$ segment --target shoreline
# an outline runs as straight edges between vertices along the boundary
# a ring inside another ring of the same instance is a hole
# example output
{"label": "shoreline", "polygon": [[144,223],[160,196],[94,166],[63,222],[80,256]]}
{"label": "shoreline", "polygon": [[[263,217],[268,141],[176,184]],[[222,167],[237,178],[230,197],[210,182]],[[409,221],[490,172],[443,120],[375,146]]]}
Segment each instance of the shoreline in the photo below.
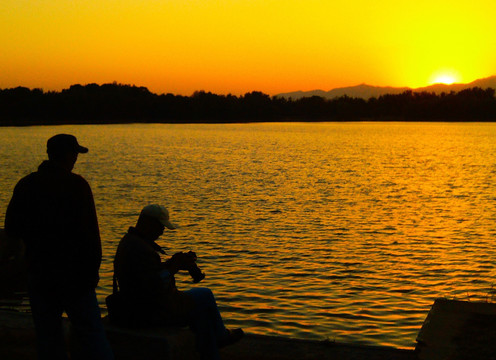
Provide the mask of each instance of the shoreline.
{"label": "shoreline", "polygon": [[[437,298],[432,306],[416,338],[417,346],[412,350],[383,346],[365,345],[327,341],[294,339],[275,336],[248,334],[239,342],[220,350],[222,359],[237,360],[291,360],[296,359],[319,360],[323,359],[354,360],[420,360],[457,359],[493,359],[496,352],[496,330],[493,325],[496,320],[496,303],[470,302]],[[132,329],[113,326],[105,316],[102,320],[116,360],[165,359],[198,360],[200,355],[195,351],[195,335],[186,327],[157,327]],[[36,338],[31,314],[12,311],[0,310],[0,358],[22,360],[36,358],[35,342]],[[63,325],[68,348],[78,351],[78,340],[73,336],[68,318],[63,318]]]}
{"label": "shoreline", "polygon": [[168,125],[197,125],[248,124],[279,123],[349,123],[446,123],[496,123],[496,119],[456,119],[452,120],[443,118],[435,119],[407,119],[400,117],[381,118],[366,118],[344,119],[316,119],[308,120],[308,118],[289,118],[270,120],[266,119],[258,120],[239,120],[221,121],[205,120],[201,121],[197,120],[187,120],[175,121],[147,120],[117,121],[113,120],[107,121],[82,120],[74,121],[60,121],[38,122],[30,120],[8,121],[4,121],[0,120],[0,127],[17,127],[50,126],[77,125],[153,125],[161,124]]}

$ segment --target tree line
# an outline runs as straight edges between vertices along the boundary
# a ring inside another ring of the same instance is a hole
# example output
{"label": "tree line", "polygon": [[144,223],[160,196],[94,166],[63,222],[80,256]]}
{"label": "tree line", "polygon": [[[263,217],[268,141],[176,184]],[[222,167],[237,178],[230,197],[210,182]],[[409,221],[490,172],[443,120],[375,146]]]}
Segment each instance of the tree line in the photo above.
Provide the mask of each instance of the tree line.
{"label": "tree line", "polygon": [[0,125],[14,125],[49,124],[152,122],[175,123],[207,123],[293,121],[355,121],[359,120],[434,121],[496,121],[496,101],[494,89],[473,88],[455,92],[437,94],[433,93],[408,91],[397,95],[384,95],[377,98],[364,99],[345,96],[329,99],[316,96],[297,99],[274,97],[255,91],[240,96],[230,95],[219,95],[203,91],[199,91],[190,96],[167,94],[156,95],[143,87],[113,83],[103,84],[73,85],[68,89],[57,92],[21,87],[0,90]]}

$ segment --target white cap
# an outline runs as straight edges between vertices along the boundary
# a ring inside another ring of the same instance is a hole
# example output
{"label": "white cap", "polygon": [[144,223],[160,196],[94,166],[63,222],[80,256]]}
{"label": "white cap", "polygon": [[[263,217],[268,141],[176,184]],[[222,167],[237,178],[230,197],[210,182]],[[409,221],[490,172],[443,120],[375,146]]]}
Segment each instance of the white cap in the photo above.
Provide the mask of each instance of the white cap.
{"label": "white cap", "polygon": [[152,204],[153,205],[148,205],[143,208],[141,212],[140,216],[146,216],[157,219],[159,221],[166,227],[171,230],[173,230],[177,228],[178,227],[174,225],[170,222],[169,217],[169,213],[167,209],[163,206],[162,205]]}

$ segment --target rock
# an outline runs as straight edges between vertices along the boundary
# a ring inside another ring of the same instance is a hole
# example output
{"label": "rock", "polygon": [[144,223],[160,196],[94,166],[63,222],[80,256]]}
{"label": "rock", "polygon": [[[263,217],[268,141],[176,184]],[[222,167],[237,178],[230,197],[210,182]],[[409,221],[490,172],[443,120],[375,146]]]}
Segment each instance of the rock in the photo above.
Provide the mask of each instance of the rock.
{"label": "rock", "polygon": [[496,360],[496,303],[471,302],[442,299],[436,299],[422,326],[417,338],[417,350],[419,360],[466,360],[473,359]]}

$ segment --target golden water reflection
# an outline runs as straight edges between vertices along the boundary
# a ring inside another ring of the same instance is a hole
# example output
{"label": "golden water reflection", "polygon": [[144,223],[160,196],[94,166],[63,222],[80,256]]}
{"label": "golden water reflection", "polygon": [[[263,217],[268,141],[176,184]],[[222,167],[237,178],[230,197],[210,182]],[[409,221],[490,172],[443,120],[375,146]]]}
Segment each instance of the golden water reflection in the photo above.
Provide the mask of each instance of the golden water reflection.
{"label": "golden water reflection", "polygon": [[[148,203],[163,203],[169,207],[172,218],[182,228],[165,234],[161,242],[169,251],[195,250],[208,277],[199,285],[210,287],[216,295],[224,317],[230,326],[239,325],[254,333],[410,347],[434,299],[438,297],[492,301],[495,274],[493,242],[496,234],[496,124],[367,123],[321,123],[314,124],[136,125],[37,127],[23,129],[3,128],[0,138],[3,168],[0,201],[6,207],[12,188],[19,177],[35,169],[42,159],[46,138],[57,132],[74,133],[91,152],[81,157],[74,171],[85,176],[92,186],[99,215],[104,252],[99,293],[101,303],[111,290],[112,260],[118,240],[135,221],[141,207]],[[186,273],[177,277],[181,288],[188,288],[192,284]]]}

